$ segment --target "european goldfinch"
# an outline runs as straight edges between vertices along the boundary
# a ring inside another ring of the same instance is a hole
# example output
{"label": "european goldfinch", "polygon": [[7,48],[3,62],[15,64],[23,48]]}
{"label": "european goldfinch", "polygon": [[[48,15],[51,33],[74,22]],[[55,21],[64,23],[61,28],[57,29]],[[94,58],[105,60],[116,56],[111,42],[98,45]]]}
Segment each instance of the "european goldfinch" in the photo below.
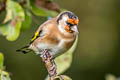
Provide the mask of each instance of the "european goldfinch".
{"label": "european goldfinch", "polygon": [[74,42],[79,32],[78,33],[78,28],[77,28],[79,21],[78,17],[73,13],[69,11],[65,11],[65,12],[60,13],[58,16],[49,20],[48,20],[41,25],[40,26],[35,33],[32,38],[30,43],[29,44],[29,45],[17,50],[19,53],[19,51],[25,53],[29,53],[27,52],[33,51],[37,54],[43,54],[39,52],[43,51],[41,50],[47,49],[52,56],[55,56],[60,55],[60,54],[65,52],[69,49],[70,49]]}

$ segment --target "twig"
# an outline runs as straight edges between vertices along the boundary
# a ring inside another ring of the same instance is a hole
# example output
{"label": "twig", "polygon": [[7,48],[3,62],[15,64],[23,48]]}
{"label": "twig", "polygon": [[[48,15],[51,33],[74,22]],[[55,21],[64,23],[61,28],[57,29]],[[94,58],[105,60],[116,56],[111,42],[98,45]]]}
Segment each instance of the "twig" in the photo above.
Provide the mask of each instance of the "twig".
{"label": "twig", "polygon": [[57,71],[56,73],[57,69],[53,56],[49,53],[50,52],[46,49],[44,50],[43,51],[41,55],[42,61],[44,62],[47,69],[48,73],[50,77],[50,80],[54,80],[54,79],[57,75]]}
{"label": "twig", "polygon": [[34,0],[34,2],[36,5],[45,9],[55,11],[59,13],[61,12],[61,10],[59,6],[59,5],[54,2],[50,0]]}

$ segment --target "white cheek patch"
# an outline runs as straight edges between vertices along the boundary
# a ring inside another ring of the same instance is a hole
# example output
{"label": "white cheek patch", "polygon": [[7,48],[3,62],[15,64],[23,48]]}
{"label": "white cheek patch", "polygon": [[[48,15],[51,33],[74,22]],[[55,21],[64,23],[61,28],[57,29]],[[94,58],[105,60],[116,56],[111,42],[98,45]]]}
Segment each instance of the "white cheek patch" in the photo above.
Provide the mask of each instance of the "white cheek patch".
{"label": "white cheek patch", "polygon": [[68,33],[65,29],[66,24],[67,26],[66,22],[68,19],[68,17],[67,16],[63,16],[61,20],[59,25],[58,26],[59,31],[63,33],[63,34],[67,34]]}
{"label": "white cheek patch", "polygon": [[60,25],[58,27],[58,28],[61,33],[66,34],[67,33],[65,29],[63,29],[65,28]]}
{"label": "white cheek patch", "polygon": [[66,22],[68,18],[69,17],[65,16],[63,18],[64,22]]}

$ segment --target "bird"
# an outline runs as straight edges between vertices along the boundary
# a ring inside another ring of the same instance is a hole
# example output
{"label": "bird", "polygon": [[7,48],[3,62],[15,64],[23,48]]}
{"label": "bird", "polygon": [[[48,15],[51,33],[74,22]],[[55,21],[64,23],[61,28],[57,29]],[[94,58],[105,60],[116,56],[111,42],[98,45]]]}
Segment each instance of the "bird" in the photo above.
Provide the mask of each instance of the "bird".
{"label": "bird", "polygon": [[42,24],[39,27],[34,34],[29,44],[28,45],[21,48],[15,51],[20,52],[21,52],[25,54],[30,52],[33,51],[37,54],[41,54],[42,50],[47,49],[52,56],[56,56],[55,57],[60,55],[70,49],[75,41],[79,33],[78,28],[79,19],[78,18],[73,12],[69,11],[66,11],[62,12],[55,17],[46,21]]}

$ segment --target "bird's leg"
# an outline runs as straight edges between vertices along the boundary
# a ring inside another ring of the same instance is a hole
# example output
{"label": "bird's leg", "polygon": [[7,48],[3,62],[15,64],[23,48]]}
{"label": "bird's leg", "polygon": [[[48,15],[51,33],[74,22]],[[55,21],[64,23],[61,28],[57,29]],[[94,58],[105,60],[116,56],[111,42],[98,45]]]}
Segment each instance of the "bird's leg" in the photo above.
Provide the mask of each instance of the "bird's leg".
{"label": "bird's leg", "polygon": [[48,73],[50,77],[50,80],[54,80],[55,76],[56,78],[57,72],[56,73],[57,69],[53,56],[49,53],[50,52],[46,49],[45,48],[42,52],[41,57],[43,62],[44,62],[47,69]]}

